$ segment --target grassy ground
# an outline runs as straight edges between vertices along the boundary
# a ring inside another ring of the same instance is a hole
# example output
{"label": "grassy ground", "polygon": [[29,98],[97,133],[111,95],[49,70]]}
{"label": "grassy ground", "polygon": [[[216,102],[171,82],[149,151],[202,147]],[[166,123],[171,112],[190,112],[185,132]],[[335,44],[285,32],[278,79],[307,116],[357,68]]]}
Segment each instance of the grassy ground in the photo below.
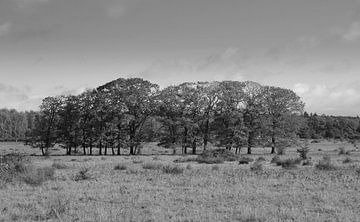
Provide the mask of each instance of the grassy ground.
{"label": "grassy ground", "polygon": [[[46,181],[40,185],[34,185],[18,180],[2,185],[0,189],[0,221],[249,221],[360,221],[360,151],[350,144],[337,142],[323,142],[311,145],[309,154],[313,165],[305,166],[298,165],[295,169],[284,169],[270,162],[274,155],[269,155],[269,150],[254,149],[254,155],[243,155],[256,159],[263,156],[266,160],[261,162],[262,170],[254,167],[254,163],[240,165],[236,162],[227,162],[215,165],[201,164],[195,162],[173,163],[181,156],[164,155],[142,156],[73,156],[31,157],[31,163],[36,167],[56,167],[54,178]],[[335,170],[319,170],[314,166],[325,155],[330,156],[333,164],[337,166]],[[280,159],[294,158],[298,157],[295,148],[288,150]],[[350,152],[346,155],[338,155],[341,147]],[[347,158],[351,160],[347,163],[342,163]]]}

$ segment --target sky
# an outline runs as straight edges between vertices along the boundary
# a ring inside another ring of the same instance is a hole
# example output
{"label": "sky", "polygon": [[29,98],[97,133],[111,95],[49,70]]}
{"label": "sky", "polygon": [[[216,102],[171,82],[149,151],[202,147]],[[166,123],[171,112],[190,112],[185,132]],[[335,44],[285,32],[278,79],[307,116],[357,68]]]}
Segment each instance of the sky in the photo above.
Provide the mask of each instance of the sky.
{"label": "sky", "polygon": [[247,80],[294,90],[306,104],[305,108],[308,112],[332,115],[347,115],[356,116],[360,114],[360,0],[169,0],[0,0],[0,107],[13,108],[20,110],[37,110],[43,97],[64,94],[77,94],[87,89],[96,87],[118,78],[140,77],[158,84],[162,87],[183,82],[198,81]]}

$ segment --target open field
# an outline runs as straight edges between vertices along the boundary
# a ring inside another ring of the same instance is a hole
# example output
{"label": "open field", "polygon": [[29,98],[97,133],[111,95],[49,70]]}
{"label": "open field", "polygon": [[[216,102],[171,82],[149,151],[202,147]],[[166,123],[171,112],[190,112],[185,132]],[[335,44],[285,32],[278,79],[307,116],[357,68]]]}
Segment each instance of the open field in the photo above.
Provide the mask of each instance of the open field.
{"label": "open field", "polygon": [[[313,165],[302,166],[301,164],[291,169],[285,169],[270,162],[274,155],[270,155],[269,151],[261,148],[255,149],[253,155],[242,155],[257,160],[260,156],[266,160],[259,162],[262,168],[254,168],[254,163],[240,165],[236,162],[227,162],[220,164],[201,164],[194,162],[174,163],[174,159],[189,158],[176,155],[108,156],[53,156],[49,157],[31,156],[30,164],[36,167],[51,167],[56,170],[52,178],[39,185],[24,182],[16,179],[9,183],[2,183],[0,190],[0,221],[360,221],[360,150],[348,143],[336,142],[322,142],[310,145],[309,156]],[[330,156],[335,169],[329,170],[319,170],[315,166],[325,155]],[[299,157],[296,148],[290,148],[279,158],[283,159]],[[15,144],[4,144],[2,151],[11,149],[21,150],[25,147],[14,148]],[[339,155],[340,146],[350,153]],[[30,154],[38,151],[30,149],[25,151]],[[148,152],[144,146],[144,153]]]}

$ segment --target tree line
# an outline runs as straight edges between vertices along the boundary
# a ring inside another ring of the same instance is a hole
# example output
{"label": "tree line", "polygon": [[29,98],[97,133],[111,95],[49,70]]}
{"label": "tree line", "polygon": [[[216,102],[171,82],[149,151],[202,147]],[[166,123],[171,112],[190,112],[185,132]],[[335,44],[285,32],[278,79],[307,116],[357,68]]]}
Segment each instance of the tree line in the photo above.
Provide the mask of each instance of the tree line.
{"label": "tree line", "polygon": [[292,90],[270,86],[264,86],[254,82],[223,81],[219,82],[187,82],[160,89],[158,85],[139,78],[121,78],[78,95],[57,96],[44,98],[39,112],[21,113],[11,110],[14,116],[19,115],[14,122],[23,122],[21,133],[12,133],[15,138],[24,138],[28,144],[41,149],[43,155],[48,154],[52,147],[56,144],[64,148],[68,155],[80,151],[85,155],[107,155],[109,151],[114,155],[120,155],[124,150],[131,154],[139,153],[143,142],[153,141],[164,147],[169,148],[181,147],[184,154],[190,152],[196,155],[197,149],[201,145],[205,150],[210,144],[228,149],[235,148],[237,153],[242,148],[246,148],[248,153],[252,153],[252,148],[256,146],[271,147],[271,153],[275,153],[277,148],[289,146],[299,137],[306,138],[353,138],[358,137],[360,130],[358,118],[320,116],[304,113],[304,104],[301,100]]}

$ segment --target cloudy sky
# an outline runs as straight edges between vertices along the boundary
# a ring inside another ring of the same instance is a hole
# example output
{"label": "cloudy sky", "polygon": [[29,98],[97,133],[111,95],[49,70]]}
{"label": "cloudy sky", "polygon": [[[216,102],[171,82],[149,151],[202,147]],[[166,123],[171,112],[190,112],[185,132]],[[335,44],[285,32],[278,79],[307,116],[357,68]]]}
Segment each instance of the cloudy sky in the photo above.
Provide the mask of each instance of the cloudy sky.
{"label": "cloudy sky", "polygon": [[37,109],[43,97],[65,93],[78,93],[87,88],[95,87],[120,77],[141,77],[157,83],[162,87],[186,81],[239,80],[251,80],[267,85],[274,85],[292,89],[302,97],[308,111],[336,115],[360,115],[360,0],[178,0],[0,0],[0,107],[15,108],[21,110]]}

